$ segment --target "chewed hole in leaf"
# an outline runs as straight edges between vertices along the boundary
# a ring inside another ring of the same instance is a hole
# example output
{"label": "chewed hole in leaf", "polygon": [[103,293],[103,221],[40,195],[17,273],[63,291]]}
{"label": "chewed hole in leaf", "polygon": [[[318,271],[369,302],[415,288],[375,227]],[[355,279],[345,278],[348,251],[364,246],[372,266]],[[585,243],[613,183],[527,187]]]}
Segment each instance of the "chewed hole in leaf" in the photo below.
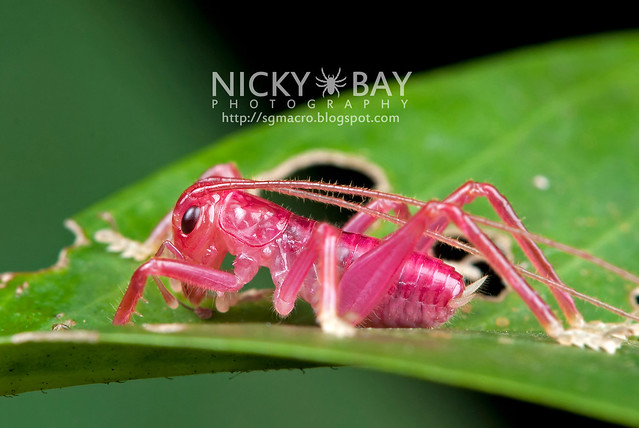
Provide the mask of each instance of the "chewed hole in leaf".
{"label": "chewed hole in leaf", "polygon": [[[388,186],[386,178],[381,169],[375,165],[357,157],[351,157],[347,154],[332,152],[311,152],[290,159],[269,173],[264,174],[259,178],[265,178],[299,180],[305,180],[372,189],[386,190]],[[282,206],[299,215],[321,221],[327,222],[341,227],[354,215],[355,211],[314,201],[297,198],[272,192],[264,192],[264,197]],[[357,204],[366,204],[369,199],[360,196],[335,193],[330,195]]]}
{"label": "chewed hole in leaf", "polygon": [[629,298],[630,298],[630,302],[635,311],[639,310],[639,287],[637,287],[632,290],[631,290]]}
{"label": "chewed hole in leaf", "polygon": [[[478,280],[483,277],[487,277],[483,284],[477,291],[477,295],[485,300],[500,301],[508,290],[506,283],[496,273],[487,262],[476,256],[471,256],[463,250],[442,242],[436,242],[432,248],[432,252],[434,256],[454,265],[462,274],[467,285]],[[496,244],[502,251],[508,254],[510,249],[507,247],[505,238],[501,237],[497,240]],[[469,241],[462,235],[454,234],[451,237],[464,244],[471,245]]]}
{"label": "chewed hole in leaf", "polygon": [[[432,249],[433,255],[438,258],[446,260],[455,261],[460,261],[469,255],[463,250],[459,248],[454,247],[446,243],[441,242],[437,241]],[[465,244],[470,245],[469,241],[462,236],[455,236],[454,238],[460,242]]]}
{"label": "chewed hole in leaf", "polygon": [[478,294],[483,297],[492,300],[500,300],[505,292],[507,291],[507,287],[504,281],[494,271],[489,264],[483,261],[479,261],[472,264],[482,272],[482,274],[488,277],[482,285],[477,291]]}

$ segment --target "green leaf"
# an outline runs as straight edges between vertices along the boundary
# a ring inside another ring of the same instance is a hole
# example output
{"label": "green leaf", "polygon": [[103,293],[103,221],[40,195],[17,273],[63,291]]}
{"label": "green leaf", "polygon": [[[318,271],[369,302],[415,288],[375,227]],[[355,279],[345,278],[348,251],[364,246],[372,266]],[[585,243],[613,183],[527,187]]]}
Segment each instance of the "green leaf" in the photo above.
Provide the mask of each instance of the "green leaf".
{"label": "green leaf", "polygon": [[[402,97],[394,85],[392,97],[380,90],[375,96],[331,98],[332,107],[322,98],[287,115],[397,115],[400,123],[288,123],[255,125],[171,166],[84,211],[73,218],[91,242],[68,249],[66,265],[34,273],[17,274],[0,289],[0,385],[3,394],[80,384],[207,372],[324,365],[356,365],[506,395],[617,422],[639,424],[634,385],[639,381],[639,346],[632,340],[614,355],[560,346],[547,338],[528,309],[513,292],[500,302],[476,301],[444,328],[436,330],[363,330],[353,339],[337,339],[323,335],[315,325],[309,307],[301,302],[290,319],[278,320],[268,302],[246,303],[204,322],[185,309],[169,310],[154,287],[148,286],[134,326],[117,328],[109,323],[137,262],[119,257],[91,239],[97,230],[108,226],[98,214],[109,211],[124,235],[142,241],[179,195],[199,174],[213,164],[234,161],[246,176],[255,176],[299,154],[320,148],[365,158],[383,169],[394,192],[423,199],[442,198],[469,179],[493,183],[506,195],[531,231],[580,248],[638,273],[639,217],[635,188],[639,181],[639,121],[639,35],[632,33],[565,42],[410,77]],[[629,310],[628,295],[635,286],[571,256],[549,249],[548,254],[561,277],[574,288]],[[617,319],[599,308],[579,303],[587,319]],[[476,202],[469,210],[495,219],[486,203]],[[270,285],[266,271],[251,285],[262,288]],[[50,331],[56,323],[73,327],[69,331]],[[547,288],[536,286],[543,298],[551,299]],[[535,176],[548,182],[536,185]],[[176,325],[148,327],[156,323]]]}

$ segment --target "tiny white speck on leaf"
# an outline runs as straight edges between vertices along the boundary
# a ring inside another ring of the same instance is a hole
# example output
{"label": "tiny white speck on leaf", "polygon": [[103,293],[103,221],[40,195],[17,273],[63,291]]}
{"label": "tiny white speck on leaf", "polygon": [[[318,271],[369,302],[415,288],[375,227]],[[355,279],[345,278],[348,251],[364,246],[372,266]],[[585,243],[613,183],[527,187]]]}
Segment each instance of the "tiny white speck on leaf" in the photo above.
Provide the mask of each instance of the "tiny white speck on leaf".
{"label": "tiny white speck on leaf", "polygon": [[545,176],[541,175],[537,175],[533,177],[533,184],[537,189],[542,190],[547,190],[550,186],[550,180]]}

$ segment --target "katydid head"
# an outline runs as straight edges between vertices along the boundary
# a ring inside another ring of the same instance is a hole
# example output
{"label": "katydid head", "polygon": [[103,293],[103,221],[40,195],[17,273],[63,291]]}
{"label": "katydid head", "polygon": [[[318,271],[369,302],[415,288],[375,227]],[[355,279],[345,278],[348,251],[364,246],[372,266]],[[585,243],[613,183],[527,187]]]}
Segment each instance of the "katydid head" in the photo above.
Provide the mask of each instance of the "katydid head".
{"label": "katydid head", "polygon": [[220,231],[218,218],[220,194],[193,194],[187,189],[178,201],[173,211],[173,242],[180,251],[184,257],[210,267],[219,268],[227,252]]}

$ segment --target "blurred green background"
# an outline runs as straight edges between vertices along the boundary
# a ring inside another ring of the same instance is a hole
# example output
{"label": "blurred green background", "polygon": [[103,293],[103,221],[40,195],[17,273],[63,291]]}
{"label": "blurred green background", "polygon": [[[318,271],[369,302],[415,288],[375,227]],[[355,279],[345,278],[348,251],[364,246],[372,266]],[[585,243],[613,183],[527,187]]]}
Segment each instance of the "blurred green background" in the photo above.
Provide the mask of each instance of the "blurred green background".
{"label": "blurred green background", "polygon": [[[238,128],[236,124],[223,124],[210,108],[211,72],[315,70],[325,66],[374,71],[416,72],[515,47],[580,34],[624,27],[618,23],[568,28],[561,24],[551,25],[541,34],[513,20],[496,28],[476,19],[434,22],[432,16],[418,18],[414,24],[403,21],[391,24],[358,18],[333,27],[336,16],[328,11],[273,18],[245,19],[241,7],[223,12],[212,3],[198,1],[172,2],[0,1],[0,272],[37,269],[53,264],[61,247],[70,243],[73,236],[62,227],[62,221],[96,201]],[[86,386],[0,398],[2,425],[95,426],[119,425],[158,426],[181,424],[235,423],[286,426],[421,425],[454,426],[506,426],[514,424],[524,415],[530,421],[566,416],[559,412],[425,382],[350,368],[215,375]]]}

